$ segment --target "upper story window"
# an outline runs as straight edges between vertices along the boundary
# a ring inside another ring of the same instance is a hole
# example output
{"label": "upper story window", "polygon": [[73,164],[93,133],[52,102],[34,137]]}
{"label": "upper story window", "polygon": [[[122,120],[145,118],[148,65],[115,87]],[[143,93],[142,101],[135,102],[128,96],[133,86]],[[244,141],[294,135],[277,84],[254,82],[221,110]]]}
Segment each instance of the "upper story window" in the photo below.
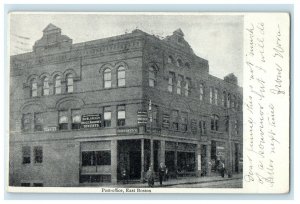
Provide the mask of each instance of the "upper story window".
{"label": "upper story window", "polygon": [[225,119],[225,131],[228,132],[229,130],[229,116],[226,116]]}
{"label": "upper story window", "polygon": [[32,79],[31,82],[31,97],[36,97],[37,95],[38,88],[37,81],[36,79]]}
{"label": "upper story window", "polygon": [[155,68],[152,66],[150,66],[149,69],[149,85],[150,87],[154,87],[156,84],[156,77]]}
{"label": "upper story window", "polygon": [[190,65],[187,61],[185,64],[185,67],[189,69],[190,67]]}
{"label": "upper story window", "polygon": [[106,70],[105,68],[104,75],[104,88],[110,88],[111,86],[111,70],[107,68]]}
{"label": "upper story window", "polygon": [[231,96],[229,92],[227,95],[227,103],[226,101],[227,105],[227,108],[230,108],[231,102]]}
{"label": "upper story window", "polygon": [[61,94],[61,86],[62,88],[61,83],[61,77],[62,76],[58,75],[55,77],[54,86],[54,93],[57,94]]}
{"label": "upper story window", "polygon": [[72,93],[74,90],[74,81],[73,83],[74,79],[73,81],[73,75],[72,74],[68,74],[67,77],[67,93]]}
{"label": "upper story window", "polygon": [[225,107],[226,109],[227,96],[226,92],[224,90],[222,98],[222,103],[223,107]]}
{"label": "upper story window", "polygon": [[158,125],[158,107],[154,105],[152,107],[152,123],[154,127],[157,127]]}
{"label": "upper story window", "polygon": [[174,58],[170,55],[168,58],[168,63],[173,64],[174,64]]}
{"label": "upper story window", "polygon": [[125,85],[125,75],[126,77],[125,73],[126,75],[125,68],[122,66],[120,66],[117,71],[117,81],[118,87],[126,86]]}
{"label": "upper story window", "polygon": [[59,111],[59,130],[67,130],[68,128],[69,119],[68,114],[69,114],[68,111]]}
{"label": "upper story window", "polygon": [[234,94],[233,97],[231,101],[231,106],[232,108],[236,108],[236,96]]}
{"label": "upper story window", "polygon": [[206,121],[204,120],[200,120],[199,123],[200,134],[202,135],[206,135],[207,133],[206,125]]}
{"label": "upper story window", "polygon": [[213,89],[214,88],[210,87],[210,96],[209,100],[210,104],[213,104]]}
{"label": "upper story window", "polygon": [[72,119],[72,129],[80,129],[81,127],[81,114],[79,109],[73,109],[72,111],[71,109]]}
{"label": "upper story window", "polygon": [[186,132],[187,132],[188,128],[188,113],[186,112],[182,112],[181,115],[181,131]]}
{"label": "upper story window", "polygon": [[104,107],[104,127],[110,127],[111,125],[111,107]]}
{"label": "upper story window", "polygon": [[219,129],[219,116],[215,115],[212,115],[211,118],[211,130],[218,131]]}
{"label": "upper story window", "polygon": [[185,87],[185,96],[189,96],[190,94],[190,92],[191,80],[187,78],[186,80]]}
{"label": "upper story window", "polygon": [[44,77],[43,80],[43,84],[42,95],[45,96],[49,95],[49,89],[50,91],[49,84],[49,78],[48,77]]}
{"label": "upper story window", "polygon": [[119,105],[117,108],[117,125],[120,126],[125,126],[126,122],[125,124],[126,114],[125,105]]}
{"label": "upper story window", "polygon": [[175,73],[171,72],[169,72],[168,87],[168,91],[172,93],[173,91],[174,82],[175,78]]}
{"label": "upper story window", "polygon": [[214,97],[214,104],[217,105],[218,105],[218,98],[219,92],[218,94],[218,89],[215,89],[214,92],[215,96]]}
{"label": "upper story window", "polygon": [[199,88],[200,90],[200,98],[199,96],[201,102],[202,101],[204,100],[204,85],[202,84],[201,83]]}
{"label": "upper story window", "polygon": [[34,130],[37,131],[43,131],[43,118],[41,113],[34,113]]}
{"label": "upper story window", "polygon": [[235,135],[238,135],[239,133],[239,125],[238,120],[235,120],[234,123],[234,127]]}
{"label": "upper story window", "polygon": [[23,146],[22,149],[22,162],[23,164],[27,164],[31,163],[31,150],[30,146]]}
{"label": "upper story window", "polygon": [[181,59],[179,57],[177,60],[177,65],[178,67],[182,67],[183,65],[183,63]]}
{"label": "upper story window", "polygon": [[35,146],[33,152],[34,150],[34,163],[42,163],[43,161],[43,151],[42,146]]}
{"label": "upper story window", "polygon": [[176,131],[180,130],[179,129],[179,111],[177,110],[173,110],[172,113],[172,129]]}
{"label": "upper story window", "polygon": [[183,76],[179,75],[178,77],[177,84],[177,94],[181,95],[181,92],[183,80]]}
{"label": "upper story window", "polygon": [[22,130],[26,132],[31,130],[32,128],[32,114],[30,113],[25,113],[27,114],[23,114],[22,121]]}

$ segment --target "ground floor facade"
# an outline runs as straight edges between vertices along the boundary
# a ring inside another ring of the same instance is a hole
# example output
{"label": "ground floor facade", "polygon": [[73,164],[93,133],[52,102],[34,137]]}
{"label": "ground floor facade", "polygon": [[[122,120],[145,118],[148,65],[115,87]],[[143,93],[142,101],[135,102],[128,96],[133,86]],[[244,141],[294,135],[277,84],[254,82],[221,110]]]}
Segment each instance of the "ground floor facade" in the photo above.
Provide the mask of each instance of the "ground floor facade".
{"label": "ground floor facade", "polygon": [[[238,173],[242,171],[242,166],[241,162],[242,154],[242,144],[237,141],[231,141],[231,147],[226,140],[215,140],[199,141],[192,139],[166,137],[159,135],[129,135],[117,136],[84,138],[68,140],[26,141],[16,141],[10,143],[10,186],[90,186],[108,183],[116,184],[124,179],[122,173],[126,172],[126,179],[136,182],[141,182],[145,181],[146,173],[151,166],[155,172],[158,172],[159,164],[163,163],[168,170],[168,176],[171,178],[193,176],[197,177],[217,174],[219,162],[223,161],[228,169],[232,169],[232,173]],[[231,156],[228,157],[229,153],[228,148],[231,148]]]}

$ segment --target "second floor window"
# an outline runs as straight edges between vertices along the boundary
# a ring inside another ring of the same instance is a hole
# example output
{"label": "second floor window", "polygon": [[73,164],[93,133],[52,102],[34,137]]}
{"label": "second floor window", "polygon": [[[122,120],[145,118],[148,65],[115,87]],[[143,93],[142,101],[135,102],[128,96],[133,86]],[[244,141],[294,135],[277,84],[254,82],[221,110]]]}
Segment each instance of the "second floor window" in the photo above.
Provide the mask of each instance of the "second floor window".
{"label": "second floor window", "polygon": [[80,110],[74,110],[76,109],[72,110],[71,109],[72,119],[72,129],[80,129],[81,127],[81,117]]}
{"label": "second floor window", "polygon": [[168,86],[168,91],[172,93],[173,91],[174,82],[175,74],[172,72],[169,73]]}
{"label": "second floor window", "polygon": [[177,84],[177,94],[181,95],[182,84],[183,82],[183,78],[180,74],[178,77]]}
{"label": "second floor window", "polygon": [[104,74],[104,88],[110,88],[111,86],[111,70],[109,69],[105,69]]}
{"label": "second floor window", "polygon": [[155,70],[153,66],[152,66],[150,67],[149,68],[149,86],[151,87],[155,87],[156,83],[156,75]]}
{"label": "second floor window", "polygon": [[69,119],[68,116],[68,111],[59,111],[59,130],[67,130],[68,128]]}
{"label": "second floor window", "polygon": [[211,130],[218,131],[219,129],[219,117],[216,115],[212,115],[211,118]]}
{"label": "second floor window", "polygon": [[28,114],[23,114],[22,121],[22,130],[26,132],[31,130],[32,128],[32,114],[30,113],[26,113]]}
{"label": "second floor window", "polygon": [[43,118],[41,113],[34,113],[34,130],[37,131],[43,131]]}
{"label": "second floor window", "polygon": [[23,164],[27,164],[31,163],[31,150],[30,146],[23,146],[22,149],[22,162]]}
{"label": "second floor window", "polygon": [[186,79],[185,88],[185,96],[189,96],[190,94],[190,89],[191,83],[190,79]]}
{"label": "second floor window", "polygon": [[125,105],[120,105],[119,107],[118,105],[117,120],[117,125],[120,126],[125,126],[126,113],[125,109]]}
{"label": "second floor window", "polygon": [[110,127],[111,125],[111,107],[104,107],[104,127]]}
{"label": "second floor window", "polygon": [[226,107],[227,95],[225,91],[223,93],[222,100],[222,104],[225,109]]}
{"label": "second floor window", "polygon": [[230,108],[231,102],[231,96],[229,92],[227,95],[227,103],[226,101],[227,105],[227,108]]}
{"label": "second floor window", "polygon": [[57,94],[61,94],[61,76],[57,75],[55,78],[54,85],[54,93]]}
{"label": "second floor window", "polygon": [[36,97],[37,95],[38,86],[37,88],[38,85],[37,84],[37,80],[36,79],[32,79],[31,82],[31,97]]}
{"label": "second floor window", "polygon": [[214,91],[215,96],[214,97],[214,104],[217,105],[218,105],[218,91],[216,88]]}
{"label": "second floor window", "polygon": [[187,132],[188,128],[188,113],[184,112],[182,112],[181,115],[181,131],[186,132]]}
{"label": "second floor window", "polygon": [[72,93],[74,91],[73,76],[72,74],[68,74],[67,77],[67,93]]}
{"label": "second floor window", "polygon": [[122,66],[121,65],[118,69],[117,74],[117,78],[118,82],[117,80],[118,87],[126,86],[125,85],[125,75],[126,77],[125,68]]}
{"label": "second floor window", "polygon": [[202,120],[200,120],[199,123],[200,134],[202,135],[206,135],[207,134],[206,125],[206,121]]}
{"label": "second floor window", "polygon": [[46,76],[43,80],[43,96],[45,96],[49,95],[49,89],[50,91],[49,86],[49,78],[47,77]]}
{"label": "second floor window", "polygon": [[34,163],[42,163],[43,161],[43,150],[41,146],[37,146],[35,147],[34,148]]}
{"label": "second floor window", "polygon": [[214,88],[210,87],[210,99],[209,97],[210,101],[209,99],[210,104],[213,104],[213,89]]}
{"label": "second floor window", "polygon": [[172,129],[176,131],[180,130],[179,129],[179,120],[178,122],[179,118],[179,111],[177,110],[173,110],[172,113]]}

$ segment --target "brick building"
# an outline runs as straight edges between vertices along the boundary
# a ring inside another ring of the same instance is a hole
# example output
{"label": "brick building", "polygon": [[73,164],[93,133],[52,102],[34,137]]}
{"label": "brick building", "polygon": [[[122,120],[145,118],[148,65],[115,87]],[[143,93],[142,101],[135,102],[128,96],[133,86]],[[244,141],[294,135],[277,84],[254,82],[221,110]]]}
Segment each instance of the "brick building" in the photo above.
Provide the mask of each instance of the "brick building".
{"label": "brick building", "polygon": [[43,37],[34,44],[32,52],[11,56],[10,87],[10,126],[9,181],[11,186],[82,186],[108,182],[117,183],[120,179],[120,172],[125,169],[130,180],[143,180],[145,173],[151,165],[156,172],[160,161],[166,164],[170,177],[183,176],[210,176],[217,172],[218,161],[223,161],[228,169],[235,173],[242,171],[242,146],[243,142],[242,113],[242,88],[237,85],[237,78],[231,73],[222,80],[209,74],[208,61],[195,55],[189,44],[185,41],[183,32],[179,29],[162,40],[137,29],[131,33],[113,37],[81,43],[73,44],[69,37],[61,34],[61,29],[50,23],[43,31]]}

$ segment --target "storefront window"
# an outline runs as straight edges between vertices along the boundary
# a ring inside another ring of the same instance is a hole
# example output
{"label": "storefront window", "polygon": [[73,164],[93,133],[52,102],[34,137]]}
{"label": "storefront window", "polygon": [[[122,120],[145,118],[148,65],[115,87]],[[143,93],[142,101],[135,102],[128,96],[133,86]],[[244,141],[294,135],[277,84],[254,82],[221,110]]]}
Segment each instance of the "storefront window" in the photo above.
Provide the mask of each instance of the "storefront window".
{"label": "storefront window", "polygon": [[82,166],[88,166],[105,165],[111,165],[111,155],[110,151],[84,151],[86,152],[82,152]]}
{"label": "storefront window", "polygon": [[195,160],[195,153],[193,152],[178,152],[177,159],[177,164],[178,172],[181,173],[190,172],[194,172],[195,170],[196,165]]}

